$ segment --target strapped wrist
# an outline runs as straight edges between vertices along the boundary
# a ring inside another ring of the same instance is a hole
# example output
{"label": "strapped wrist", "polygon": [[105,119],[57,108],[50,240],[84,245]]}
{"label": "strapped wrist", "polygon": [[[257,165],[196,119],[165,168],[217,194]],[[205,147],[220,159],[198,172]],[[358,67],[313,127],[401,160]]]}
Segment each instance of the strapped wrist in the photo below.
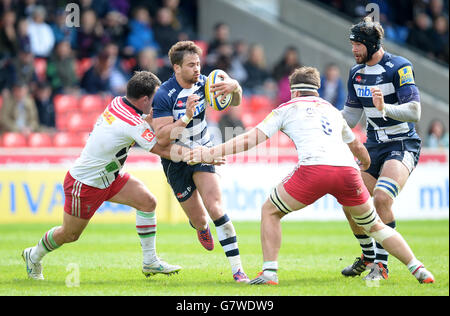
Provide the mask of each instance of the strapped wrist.
{"label": "strapped wrist", "polygon": [[182,116],[181,119],[183,122],[184,123],[187,125],[189,124],[192,119],[193,118],[189,118],[186,114]]}

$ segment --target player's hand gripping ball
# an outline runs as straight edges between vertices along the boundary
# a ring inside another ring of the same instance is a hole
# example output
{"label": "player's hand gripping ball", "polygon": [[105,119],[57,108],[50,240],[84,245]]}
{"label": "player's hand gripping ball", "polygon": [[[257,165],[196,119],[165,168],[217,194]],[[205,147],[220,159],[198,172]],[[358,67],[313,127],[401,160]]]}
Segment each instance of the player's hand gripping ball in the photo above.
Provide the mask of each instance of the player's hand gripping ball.
{"label": "player's hand gripping ball", "polygon": [[221,111],[225,110],[231,103],[232,99],[232,92],[224,96],[219,94],[218,96],[216,92],[211,91],[214,84],[224,82],[228,76],[224,71],[220,70],[213,70],[209,75],[205,87],[205,97],[206,101],[214,110]]}

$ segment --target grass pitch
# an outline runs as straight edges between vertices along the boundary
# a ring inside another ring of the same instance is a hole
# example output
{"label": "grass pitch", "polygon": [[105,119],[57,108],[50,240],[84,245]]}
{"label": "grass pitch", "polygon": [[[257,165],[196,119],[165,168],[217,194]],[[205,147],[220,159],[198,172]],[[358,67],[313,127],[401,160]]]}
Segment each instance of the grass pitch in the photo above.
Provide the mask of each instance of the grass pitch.
{"label": "grass pitch", "polygon": [[[430,285],[421,285],[396,258],[390,257],[390,279],[376,284],[366,284],[361,277],[345,278],[340,275],[340,270],[352,262],[360,253],[360,249],[346,222],[283,222],[283,239],[279,259],[279,286],[252,286],[234,283],[228,262],[217,240],[213,252],[208,252],[202,248],[193,229],[187,224],[158,224],[157,251],[160,257],[171,263],[180,265],[184,268],[178,275],[168,276],[161,275],[145,278],[141,272],[141,251],[139,241],[133,224],[90,224],[77,242],[65,245],[44,258],[43,263],[45,280],[41,282],[27,279],[25,266],[20,255],[23,249],[36,244],[45,232],[55,225],[49,224],[0,224],[0,295],[119,295],[172,296],[242,296],[357,295],[395,295],[408,296],[412,295],[449,296],[449,220],[435,221],[398,221],[398,231],[402,233],[417,256],[435,276],[437,283]],[[261,268],[262,260],[258,222],[235,222],[243,265],[249,277],[254,278]],[[79,287],[75,278],[79,274]]]}

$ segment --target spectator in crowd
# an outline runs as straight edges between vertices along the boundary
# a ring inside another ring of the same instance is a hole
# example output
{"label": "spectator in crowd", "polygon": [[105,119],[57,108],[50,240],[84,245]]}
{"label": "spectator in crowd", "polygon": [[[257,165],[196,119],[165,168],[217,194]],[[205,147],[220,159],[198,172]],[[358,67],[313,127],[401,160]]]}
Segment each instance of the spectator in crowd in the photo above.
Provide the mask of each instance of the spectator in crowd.
{"label": "spectator in crowd", "polygon": [[0,24],[0,59],[12,57],[16,55],[18,51],[18,44],[17,33],[15,28],[16,18],[16,13],[13,11],[5,11],[1,17]]}
{"label": "spectator in crowd", "polygon": [[128,80],[131,78],[130,74],[123,67],[118,54],[119,52],[119,48],[116,44],[111,42],[105,46],[104,50],[106,54],[110,60],[110,85],[111,91],[114,96],[121,96],[126,94],[126,88]]}
{"label": "spectator in crowd", "polygon": [[39,120],[40,126],[41,124],[41,129],[53,129],[55,126],[55,111],[53,102],[52,97],[52,91],[51,86],[47,83],[39,83],[35,95],[35,102],[38,113]]}
{"label": "spectator in crowd", "polygon": [[136,66],[132,69],[132,74],[136,71],[149,71],[153,73],[158,76],[159,68],[158,63],[157,52],[155,49],[148,47],[140,51],[137,57],[137,62]]}
{"label": "spectator in crowd", "polygon": [[[117,44],[121,48],[125,46],[126,34],[128,30],[127,28],[128,20],[127,16],[118,11],[109,11],[106,15],[104,19],[104,34],[108,41]],[[126,52],[123,54],[128,55]]]}
{"label": "spectator in crowd", "polygon": [[389,20],[385,14],[380,14],[380,21],[382,25],[385,32],[385,38],[389,40],[393,41],[401,45],[405,44],[409,34],[409,30],[408,27],[404,26],[397,25],[393,23]]}
{"label": "spectator in crowd", "polygon": [[299,58],[298,50],[294,46],[290,46],[286,48],[286,49],[282,57],[279,61],[275,66],[272,75],[278,86],[278,104],[283,103],[289,101],[291,97],[289,81],[289,77],[293,71],[301,66]]}
{"label": "spectator in crowd", "polygon": [[247,78],[247,73],[244,66],[247,60],[248,56],[248,43],[244,40],[236,40],[233,44],[233,54],[231,58],[231,67],[229,75],[234,79],[240,81],[238,82],[242,84]]}
{"label": "spectator in crowd", "polygon": [[211,54],[215,52],[215,50],[223,44],[228,44],[230,41],[230,30],[229,25],[223,22],[218,22],[214,27],[214,35],[208,46],[208,54]]}
{"label": "spectator in crowd", "polygon": [[95,58],[93,66],[84,74],[81,80],[80,86],[83,91],[88,94],[96,94],[100,93],[107,94],[112,94],[112,91],[110,81],[111,70],[115,60],[109,56],[106,51],[103,51]]}
{"label": "spectator in crowd", "polygon": [[247,73],[247,80],[243,83],[244,93],[253,94],[265,94],[273,92],[273,88],[269,86],[273,84],[271,77],[266,67],[266,62],[265,58],[264,49],[262,45],[256,44],[252,44],[249,50],[249,56],[248,60],[245,64],[244,67]]}
{"label": "spectator in crowd", "polygon": [[68,41],[70,42],[73,36],[73,32],[75,32],[75,28],[66,26],[66,18],[67,16],[65,11],[61,8],[56,11],[54,22],[50,24],[50,26],[53,32],[55,40],[55,43],[58,43],[62,41]]}
{"label": "spectator in crowd", "polygon": [[320,96],[321,97],[329,102],[339,110],[343,109],[346,99],[346,89],[343,82],[341,78],[339,67],[335,64],[329,64],[326,68],[324,73],[325,75],[321,77],[321,86],[318,91]]}
{"label": "spectator in crowd", "polygon": [[56,46],[54,53],[47,63],[47,79],[55,94],[66,93],[74,93],[77,89],[77,79],[75,71],[75,59],[72,50],[68,41],[64,40],[64,41],[59,42]]}
{"label": "spectator in crowd", "polygon": [[130,31],[128,35],[127,41],[127,45],[131,50],[133,54],[137,54],[146,47],[150,47],[159,50],[159,46],[155,39],[153,30],[151,26],[151,19],[150,15],[148,11],[145,7],[136,7],[133,12],[133,18],[129,22],[129,27]]}
{"label": "spectator in crowd", "polygon": [[233,46],[229,43],[224,43],[217,47],[212,53],[208,54],[205,60],[205,64],[203,67],[203,73],[208,74],[215,69],[220,69],[226,72],[235,79],[231,74],[231,62],[233,54]]}
{"label": "spectator in crowd", "polygon": [[433,45],[431,41],[431,34],[430,30],[431,24],[431,19],[426,13],[422,12],[417,14],[414,20],[414,27],[410,32],[407,41],[408,44],[415,47],[420,47],[423,51],[428,52],[429,57],[432,57]]}
{"label": "spectator in crowd", "polygon": [[221,116],[218,123],[219,127],[222,137],[222,142],[225,142],[232,138],[241,134],[245,132],[245,128],[243,123],[241,119],[241,113],[242,109],[239,105],[238,107],[232,106]]}
{"label": "spectator in crowd", "polygon": [[50,26],[45,22],[46,14],[46,10],[42,5],[38,5],[34,7],[32,15],[32,19],[30,19],[28,29],[28,34],[30,39],[31,49],[32,53],[37,57],[49,57],[55,44],[55,40],[53,32]]}
{"label": "spectator in crowd", "polygon": [[[445,9],[443,0],[430,0],[428,5],[427,12],[433,21],[442,16],[448,18],[448,13]],[[448,2],[447,0],[447,4],[448,6]]]}
{"label": "spectator in crowd", "polygon": [[444,124],[438,119],[434,119],[430,124],[430,126],[428,132],[426,145],[430,148],[448,148],[449,146],[449,137],[447,132],[446,132]]}
{"label": "spectator in crowd", "polygon": [[[193,39],[195,36],[195,28],[193,19],[193,15],[191,12],[187,12],[184,8],[180,6],[180,0],[163,0],[163,6],[171,10],[172,11],[173,19],[172,26],[180,32],[180,40],[184,40]],[[183,3],[186,4],[186,2]]]}
{"label": "spectator in crowd", "polygon": [[80,27],[76,29],[76,31],[72,39],[72,45],[73,49],[77,52],[77,59],[89,58],[93,57],[98,54],[102,47],[106,41],[104,34],[103,28],[100,22],[97,18],[96,14],[94,10],[87,10],[82,13],[81,18]]}
{"label": "spectator in crowd", "polygon": [[171,48],[175,43],[179,41],[179,37],[180,33],[173,25],[174,18],[173,13],[169,8],[163,7],[157,11],[156,22],[154,26],[155,35],[155,39],[158,43],[160,47],[160,51],[159,52],[160,56],[166,56]]}
{"label": "spectator in crowd", "polygon": [[444,62],[449,63],[449,39],[448,26],[448,22],[447,18],[443,16],[439,16],[434,20],[433,29],[431,36],[432,41],[433,45],[433,52],[435,57]]}
{"label": "spectator in crowd", "polygon": [[81,0],[80,2],[79,0],[81,12],[85,12],[86,11],[91,10],[94,12],[95,16],[99,18],[103,18],[111,8],[109,3],[112,2],[116,2],[112,0]]}
{"label": "spectator in crowd", "polygon": [[38,131],[40,127],[38,114],[35,103],[29,91],[27,84],[24,82],[16,82],[12,89],[12,94],[7,94],[3,102],[3,104],[0,110],[0,132],[19,132],[27,134],[29,133]]}
{"label": "spectator in crowd", "polygon": [[17,57],[13,59],[12,63],[12,67],[10,76],[11,82],[21,82],[29,86],[32,92],[35,88],[38,80],[34,67],[34,57],[31,51],[30,45],[25,43],[20,49]]}

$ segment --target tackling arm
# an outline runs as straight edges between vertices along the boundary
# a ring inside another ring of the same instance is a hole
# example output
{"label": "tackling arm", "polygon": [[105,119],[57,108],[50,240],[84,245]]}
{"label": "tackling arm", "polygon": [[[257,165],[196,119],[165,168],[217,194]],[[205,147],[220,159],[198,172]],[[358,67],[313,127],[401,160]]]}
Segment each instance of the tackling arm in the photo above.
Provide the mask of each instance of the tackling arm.
{"label": "tackling arm", "polygon": [[341,112],[341,113],[348,125],[352,128],[354,128],[358,123],[361,119],[363,113],[363,109],[361,108],[357,108],[346,106],[344,106],[344,108]]}
{"label": "tackling arm", "polygon": [[211,154],[216,158],[219,157],[235,154],[246,151],[269,139],[262,131],[257,128],[253,128],[253,129],[232,139],[220,145],[214,147],[210,149]]}
{"label": "tackling arm", "polygon": [[222,157],[229,155],[235,154],[246,151],[269,139],[262,131],[257,128],[253,128],[253,129],[230,140],[220,145],[210,148],[206,148],[202,147],[194,149],[193,151],[189,153],[184,155],[184,161],[190,164],[205,163],[211,163],[216,161]]}
{"label": "tackling arm", "polygon": [[421,106],[420,102],[416,101],[410,101],[412,102],[405,103],[398,105],[385,104],[384,110],[387,116],[393,119],[403,122],[419,122],[421,115]]}
{"label": "tackling arm", "polygon": [[366,170],[370,167],[371,161],[370,157],[367,150],[363,144],[357,139],[355,138],[352,142],[347,144],[349,147],[352,153],[360,162],[360,169],[364,171],[365,170]]}

